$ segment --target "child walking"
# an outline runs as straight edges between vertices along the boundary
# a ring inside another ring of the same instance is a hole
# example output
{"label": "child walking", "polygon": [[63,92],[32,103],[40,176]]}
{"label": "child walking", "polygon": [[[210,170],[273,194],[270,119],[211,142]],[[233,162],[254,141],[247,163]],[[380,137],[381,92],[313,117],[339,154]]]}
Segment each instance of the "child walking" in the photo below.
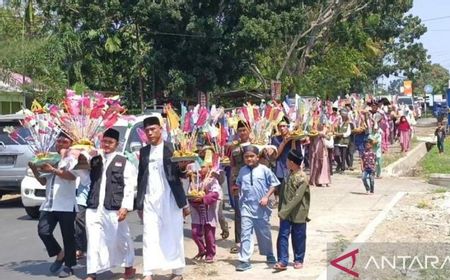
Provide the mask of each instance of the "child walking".
{"label": "child walking", "polygon": [[281,271],[286,270],[289,260],[289,236],[292,235],[292,243],[294,255],[294,269],[302,269],[306,246],[306,224],[309,220],[308,216],[310,204],[310,191],[307,177],[302,168],[303,157],[300,150],[291,150],[288,155],[287,166],[290,172],[285,185],[280,188],[279,192],[280,198],[279,211],[278,215],[280,219],[280,224],[277,245],[278,262],[274,267],[275,270]]}
{"label": "child walking", "polygon": [[382,155],[382,147],[381,147],[383,131],[382,130],[378,125],[377,122],[373,127],[372,131],[369,137],[369,140],[372,141],[373,150],[376,156],[376,162],[375,175],[377,179],[381,179]]}
{"label": "child walking", "polygon": [[367,141],[365,150],[362,156],[361,163],[361,169],[363,173],[362,177],[363,183],[366,189],[367,194],[373,194],[374,192],[374,180],[375,164],[376,156],[374,152],[372,150],[373,144],[371,140]]}
{"label": "child walking", "polygon": [[259,150],[256,146],[248,145],[243,148],[245,165],[240,169],[235,188],[239,189],[239,206],[241,213],[241,244],[239,256],[239,263],[236,268],[237,271],[245,271],[251,268],[250,260],[253,250],[253,232],[255,232],[258,242],[259,251],[261,255],[265,255],[267,263],[277,263],[273,251],[270,220],[271,210],[269,206],[269,199],[276,187],[281,184],[273,172],[267,167],[259,163]]}
{"label": "child walking", "polygon": [[198,253],[193,259],[200,260],[206,257],[205,263],[213,263],[216,252],[216,247],[215,232],[218,222],[219,201],[222,197],[222,192],[221,187],[217,180],[213,175],[208,164],[202,162],[199,172],[199,181],[192,180],[191,185],[191,191],[195,190],[199,196],[195,197],[191,197],[189,200],[191,211],[192,237],[198,248]]}
{"label": "child walking", "polygon": [[446,135],[446,131],[441,121],[440,123],[439,121],[438,126],[435,131],[435,135],[437,138],[437,145],[439,152],[439,154],[442,154],[444,151],[444,143]]}

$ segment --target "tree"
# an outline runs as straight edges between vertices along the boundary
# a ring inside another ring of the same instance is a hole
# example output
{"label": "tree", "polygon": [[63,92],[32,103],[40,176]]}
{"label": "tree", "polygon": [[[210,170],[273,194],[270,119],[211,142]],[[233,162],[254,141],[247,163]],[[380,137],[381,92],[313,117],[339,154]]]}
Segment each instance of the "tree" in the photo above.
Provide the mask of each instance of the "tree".
{"label": "tree", "polygon": [[23,89],[27,92],[34,92],[37,98],[44,102],[49,98],[53,99],[61,95],[66,84],[66,75],[60,66],[64,62],[65,54],[58,41],[54,36],[40,33],[42,20],[34,14],[34,5],[33,1],[29,1],[24,5],[19,1],[12,1],[11,5],[0,9],[0,51],[0,69],[3,79],[8,80],[10,74],[16,72],[32,78],[33,84]]}
{"label": "tree", "polygon": [[434,94],[445,94],[446,90],[448,86],[448,82],[450,79],[450,75],[449,70],[439,64],[434,64],[428,63],[417,76],[417,78],[413,80],[413,89],[414,95],[419,96],[425,96],[424,88],[426,84],[432,85]]}

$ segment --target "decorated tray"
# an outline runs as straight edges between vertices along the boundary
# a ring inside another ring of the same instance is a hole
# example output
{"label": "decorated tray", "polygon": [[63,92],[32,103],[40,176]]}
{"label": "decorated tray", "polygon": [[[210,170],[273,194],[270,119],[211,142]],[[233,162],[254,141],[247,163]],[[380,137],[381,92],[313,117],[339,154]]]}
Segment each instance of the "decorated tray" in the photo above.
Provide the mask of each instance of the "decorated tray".
{"label": "decorated tray", "polygon": [[318,131],[312,131],[310,132],[309,132],[308,136],[313,137],[319,136],[318,135]]}
{"label": "decorated tray", "polygon": [[176,162],[191,161],[195,161],[197,158],[197,156],[179,156],[177,157],[172,157],[171,160],[172,162]]}
{"label": "decorated tray", "polygon": [[363,127],[359,127],[354,129],[353,128],[352,133],[356,134],[360,134],[365,132],[365,129]]}
{"label": "decorated tray", "polygon": [[46,155],[37,155],[30,161],[37,166],[42,166],[42,165],[47,163],[51,165],[55,165],[59,162],[61,158],[59,154],[57,153],[50,153]]}
{"label": "decorated tray", "polygon": [[186,194],[188,195],[186,195],[188,199],[193,199],[191,200],[195,199],[202,198],[205,196],[205,192],[201,190],[200,191],[196,190],[191,190]]}
{"label": "decorated tray", "polygon": [[225,157],[221,159],[220,164],[225,166],[229,166],[231,163],[230,164],[230,159],[227,157]]}

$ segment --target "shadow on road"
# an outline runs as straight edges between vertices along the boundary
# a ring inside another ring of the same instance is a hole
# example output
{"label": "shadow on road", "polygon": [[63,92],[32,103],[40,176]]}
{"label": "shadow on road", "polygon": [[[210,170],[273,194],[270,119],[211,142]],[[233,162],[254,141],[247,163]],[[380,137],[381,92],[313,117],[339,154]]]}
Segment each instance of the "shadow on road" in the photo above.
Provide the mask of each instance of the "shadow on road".
{"label": "shadow on road", "polygon": [[0,208],[22,208],[23,206],[21,202],[21,199],[19,195],[18,197],[6,198],[2,198],[4,199],[0,200]]}
{"label": "shadow on road", "polygon": [[367,196],[367,193],[365,192],[349,192],[352,194],[359,195],[363,195]]}
{"label": "shadow on road", "polygon": [[51,264],[48,261],[44,260],[23,260],[25,261],[18,262],[14,262],[3,264],[0,266],[3,267],[9,270],[16,271],[22,273],[26,275],[35,276],[54,276],[49,272],[49,268]]}

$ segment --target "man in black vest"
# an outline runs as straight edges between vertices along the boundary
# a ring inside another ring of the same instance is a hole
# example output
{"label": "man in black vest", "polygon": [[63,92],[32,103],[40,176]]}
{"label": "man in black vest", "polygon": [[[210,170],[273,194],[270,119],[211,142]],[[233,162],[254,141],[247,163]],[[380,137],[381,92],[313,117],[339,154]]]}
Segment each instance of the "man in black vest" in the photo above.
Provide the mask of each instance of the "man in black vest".
{"label": "man in black vest", "polygon": [[136,205],[140,215],[143,219],[144,228],[143,233],[143,270],[144,280],[151,280],[155,270],[172,270],[172,280],[183,280],[182,274],[185,266],[183,231],[183,216],[189,215],[189,207],[186,200],[186,196],[180,178],[184,175],[180,168],[185,168],[187,163],[180,165],[172,162],[173,148],[171,144],[163,141],[162,132],[162,120],[156,116],[146,118],[143,122],[145,132],[149,140],[149,144],[141,149],[138,174],[138,191]]}
{"label": "man in black vest", "polygon": [[135,179],[135,171],[133,165],[127,162],[126,158],[116,152],[118,146],[120,133],[117,130],[109,129],[104,132],[101,142],[101,149],[100,154],[91,159],[91,170],[90,175],[91,183],[87,201],[86,220],[86,226],[88,243],[87,250],[87,270],[88,276],[86,280],[96,280],[96,273],[107,271],[116,266],[125,266],[124,280],[134,277],[135,271],[133,267],[134,259],[134,247],[131,239],[129,227],[125,220],[128,212],[133,210],[133,206]]}

